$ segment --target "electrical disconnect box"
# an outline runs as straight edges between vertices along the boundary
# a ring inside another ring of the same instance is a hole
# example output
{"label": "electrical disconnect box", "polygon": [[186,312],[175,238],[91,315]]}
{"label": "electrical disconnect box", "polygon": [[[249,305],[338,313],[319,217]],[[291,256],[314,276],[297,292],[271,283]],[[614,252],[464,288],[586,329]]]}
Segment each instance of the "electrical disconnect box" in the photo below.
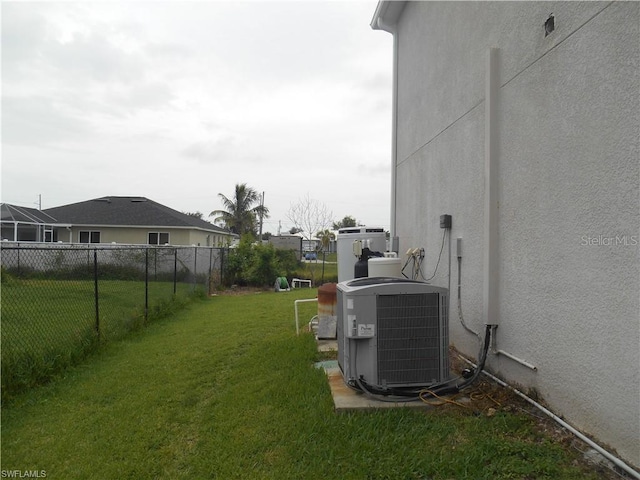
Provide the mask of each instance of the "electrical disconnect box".
{"label": "electrical disconnect box", "polygon": [[440,228],[447,229],[451,229],[452,223],[452,219],[451,215],[445,214],[444,214],[440,216]]}

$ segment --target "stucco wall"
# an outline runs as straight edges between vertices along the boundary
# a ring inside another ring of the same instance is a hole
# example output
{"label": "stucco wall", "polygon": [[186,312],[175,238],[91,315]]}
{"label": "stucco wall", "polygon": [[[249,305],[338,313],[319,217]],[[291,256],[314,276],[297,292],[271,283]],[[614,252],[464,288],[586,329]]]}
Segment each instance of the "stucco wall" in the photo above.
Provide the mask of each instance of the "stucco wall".
{"label": "stucco wall", "polygon": [[[156,228],[142,227],[136,228],[114,227],[72,227],[72,242],[79,242],[79,231],[100,231],[101,243],[110,243],[114,242],[120,244],[146,245],[148,242],[148,236],[149,232],[156,232],[169,233],[169,240],[171,245],[185,245],[208,246],[219,247],[217,246],[226,245],[224,236],[198,230],[176,229],[162,227]],[[69,235],[65,230],[60,230],[58,236],[59,241],[69,242]]]}
{"label": "stucco wall", "polygon": [[[482,292],[484,200],[485,70],[487,48],[499,48],[499,86],[497,123],[499,186],[499,310],[497,346],[537,366],[536,372],[503,357],[490,356],[489,369],[514,382],[537,390],[557,414],[616,449],[627,461],[640,466],[640,354],[640,271],[639,134],[640,4],[633,2],[611,3],[589,2],[410,2],[398,20],[398,63],[397,228],[401,252],[410,247],[426,247],[425,275],[432,275],[439,255],[443,232],[439,227],[439,215],[451,214],[454,220],[433,283],[451,288],[451,342],[472,357],[477,354],[477,340],[462,329],[456,314],[457,263],[454,239],[463,237],[462,300],[465,321],[478,331],[482,330]],[[543,24],[552,12],[555,18],[556,30],[545,38]]]}

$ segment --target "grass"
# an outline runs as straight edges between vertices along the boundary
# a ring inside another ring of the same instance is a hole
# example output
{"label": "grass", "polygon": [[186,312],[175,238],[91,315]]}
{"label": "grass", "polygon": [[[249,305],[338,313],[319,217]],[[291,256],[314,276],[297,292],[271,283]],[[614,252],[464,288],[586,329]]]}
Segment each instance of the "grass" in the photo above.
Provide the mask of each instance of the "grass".
{"label": "grass", "polygon": [[[144,282],[105,280],[99,281],[99,322],[97,326],[93,281],[69,280],[70,281],[32,279],[24,280],[14,279],[2,285],[2,397],[4,401],[11,394],[44,381],[68,366],[73,364],[93,350],[102,342],[119,338],[130,331],[141,327],[145,321],[144,309],[145,301]],[[177,297],[173,297],[173,282],[149,282],[148,298],[150,309],[147,316],[147,321],[170,309],[171,304],[178,298],[186,298],[191,285],[178,284]]]}
{"label": "grass", "polygon": [[322,256],[321,253],[317,261],[309,261],[303,262],[301,267],[295,274],[296,278],[312,279],[315,286],[321,285],[322,283],[337,282],[337,266],[335,254],[327,254],[326,264],[322,262]]}
{"label": "grass", "polygon": [[[287,292],[215,297],[189,305],[185,310],[105,347],[100,353],[48,385],[23,393],[2,409],[2,470],[45,470],[48,479],[137,479],[141,478],[178,479],[454,479],[596,479],[572,464],[573,457],[537,431],[534,422],[526,415],[500,411],[490,418],[445,407],[429,412],[411,409],[387,409],[367,412],[335,414],[325,373],[312,365],[319,357],[311,334],[294,335],[293,300],[313,297],[316,290],[301,289]],[[313,316],[315,304],[301,304],[302,319]]]}

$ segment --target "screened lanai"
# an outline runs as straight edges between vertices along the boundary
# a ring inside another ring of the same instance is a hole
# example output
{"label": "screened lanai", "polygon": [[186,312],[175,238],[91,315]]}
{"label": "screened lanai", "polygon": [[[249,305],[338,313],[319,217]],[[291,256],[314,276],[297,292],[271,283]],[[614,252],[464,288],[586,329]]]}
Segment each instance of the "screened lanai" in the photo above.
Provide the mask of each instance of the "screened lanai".
{"label": "screened lanai", "polygon": [[58,238],[59,231],[65,232],[70,225],[64,225],[57,222],[55,218],[37,209],[24,207],[4,203],[0,204],[1,220],[1,237],[3,241],[38,242],[56,242],[59,240],[68,241],[68,239]]}

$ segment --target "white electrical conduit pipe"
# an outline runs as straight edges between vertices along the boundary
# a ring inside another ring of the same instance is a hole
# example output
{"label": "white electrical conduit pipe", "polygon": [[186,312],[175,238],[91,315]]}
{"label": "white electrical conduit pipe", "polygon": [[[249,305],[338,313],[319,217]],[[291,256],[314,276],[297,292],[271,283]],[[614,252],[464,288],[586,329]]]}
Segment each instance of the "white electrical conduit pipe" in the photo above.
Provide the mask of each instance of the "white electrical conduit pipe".
{"label": "white electrical conduit pipe", "polygon": [[294,303],[295,316],[296,330],[296,334],[299,335],[299,322],[298,305],[299,303],[316,302],[318,301],[317,297],[312,299],[303,299],[295,300]]}
{"label": "white electrical conduit pipe", "polygon": [[491,352],[496,355],[502,355],[509,358],[526,367],[532,370],[537,371],[537,367],[534,365],[509,353],[505,351],[501,350],[495,350]]}
{"label": "white electrical conduit pipe", "polygon": [[392,53],[393,51],[392,68],[392,108],[391,171],[390,211],[390,240],[393,245],[393,239],[397,236],[396,225],[396,212],[397,188],[396,184],[397,178],[397,146],[398,142],[397,135],[397,126],[398,122],[397,117],[398,93],[398,40],[395,25],[391,25],[385,24],[378,16],[375,27],[371,25],[373,28],[377,28],[392,34],[393,42]]}
{"label": "white electrical conduit pipe", "polygon": [[537,367],[536,366],[505,351],[500,349],[495,349],[495,330],[498,326],[493,326],[492,331],[491,344],[491,348],[490,350],[492,354],[497,355],[502,355],[513,360],[522,365],[532,370],[537,371]]}
{"label": "white electrical conduit pipe", "polygon": [[483,321],[485,325],[498,325],[500,320],[499,315],[499,230],[498,226],[499,214],[499,184],[500,178],[498,174],[499,166],[497,150],[498,141],[497,108],[500,85],[499,86],[498,48],[488,48],[485,67],[485,135],[485,153],[484,178],[485,182],[484,201],[484,233],[483,272]]}
{"label": "white electrical conduit pipe", "polygon": [[[640,480],[640,473],[639,473],[620,459],[614,456],[556,415],[549,410],[520,391],[509,385],[503,381],[484,370],[481,372],[500,385],[507,388],[544,413],[565,428],[602,455],[615,465],[629,474],[636,479]],[[475,368],[478,368],[474,363],[459,354],[458,357]]]}

